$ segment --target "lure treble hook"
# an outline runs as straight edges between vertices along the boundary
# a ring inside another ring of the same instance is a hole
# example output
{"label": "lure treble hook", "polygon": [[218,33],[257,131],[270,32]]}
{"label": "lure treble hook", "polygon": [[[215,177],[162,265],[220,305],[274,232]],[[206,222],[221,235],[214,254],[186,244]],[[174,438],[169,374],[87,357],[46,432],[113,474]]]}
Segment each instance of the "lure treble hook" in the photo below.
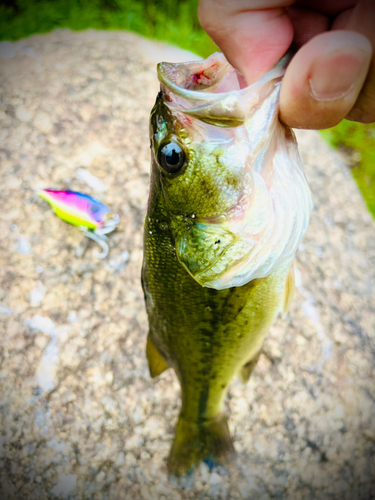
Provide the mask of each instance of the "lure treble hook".
{"label": "lure treble hook", "polygon": [[105,235],[98,235],[95,231],[91,231],[86,228],[82,226],[80,228],[84,235],[97,243],[102,247],[102,252],[100,253],[96,252],[95,251],[94,256],[101,259],[105,258],[108,254],[109,250],[109,246],[105,240],[107,239]]}

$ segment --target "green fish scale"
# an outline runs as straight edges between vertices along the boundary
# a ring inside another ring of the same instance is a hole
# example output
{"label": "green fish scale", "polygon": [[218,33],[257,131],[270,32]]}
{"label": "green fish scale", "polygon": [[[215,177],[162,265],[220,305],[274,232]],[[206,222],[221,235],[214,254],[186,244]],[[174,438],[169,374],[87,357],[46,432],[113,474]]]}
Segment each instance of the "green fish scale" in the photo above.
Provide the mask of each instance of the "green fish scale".
{"label": "green fish scale", "polygon": [[150,328],[150,338],[170,366],[174,368],[181,384],[182,396],[182,416],[198,424],[212,418],[222,410],[222,403],[230,382],[243,365],[260,349],[264,336],[281,308],[289,266],[281,269],[267,278],[255,280],[242,287],[219,290],[202,287],[188,274],[179,262],[176,255],[172,232],[169,225],[169,214],[166,208],[158,178],[153,174],[150,201],[145,225],[144,254],[142,277]]}
{"label": "green fish scale", "polygon": [[[199,154],[193,150],[197,145],[193,145],[188,148],[189,154],[189,168],[184,174],[177,178],[171,179],[163,178],[163,188],[167,195],[169,204],[174,213],[189,213],[189,211],[196,211],[198,217],[208,217],[215,216],[226,213],[231,207],[235,205],[238,199],[238,191],[241,181],[241,177],[230,172],[225,164],[220,163],[219,156]],[[227,194],[223,197],[223,187],[227,187]]]}
{"label": "green fish scale", "polygon": [[[197,217],[209,217],[224,214],[237,203],[241,180],[242,172],[231,169],[221,160],[224,151],[222,147],[213,146],[205,142],[192,142],[182,127],[178,118],[179,114],[170,110],[162,100],[158,98],[152,111],[150,127],[152,145],[156,155],[163,144],[174,140],[182,144],[187,152],[188,158],[187,162],[188,168],[175,175],[170,176],[166,175],[162,180],[162,188],[168,203],[169,210],[174,214],[184,214],[196,211]],[[154,168],[158,168],[155,163]]]}

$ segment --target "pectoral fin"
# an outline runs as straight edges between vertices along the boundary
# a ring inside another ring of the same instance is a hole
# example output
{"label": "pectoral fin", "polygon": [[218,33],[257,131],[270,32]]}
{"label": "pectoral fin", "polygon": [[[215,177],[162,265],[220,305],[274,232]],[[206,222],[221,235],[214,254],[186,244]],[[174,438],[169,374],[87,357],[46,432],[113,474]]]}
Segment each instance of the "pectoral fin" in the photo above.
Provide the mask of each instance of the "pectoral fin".
{"label": "pectoral fin", "polygon": [[160,354],[152,341],[149,335],[147,339],[146,353],[148,361],[149,369],[151,377],[154,378],[158,376],[169,368],[168,365],[164,359]]}
{"label": "pectoral fin", "polygon": [[295,289],[295,277],[294,264],[292,264],[292,266],[287,277],[285,291],[284,299],[283,312],[283,316],[284,314],[285,316],[288,311],[292,301],[294,295]]}
{"label": "pectoral fin", "polygon": [[240,379],[243,384],[247,383],[259,359],[261,352],[261,350],[259,350],[252,359],[243,366],[240,370],[238,374]]}

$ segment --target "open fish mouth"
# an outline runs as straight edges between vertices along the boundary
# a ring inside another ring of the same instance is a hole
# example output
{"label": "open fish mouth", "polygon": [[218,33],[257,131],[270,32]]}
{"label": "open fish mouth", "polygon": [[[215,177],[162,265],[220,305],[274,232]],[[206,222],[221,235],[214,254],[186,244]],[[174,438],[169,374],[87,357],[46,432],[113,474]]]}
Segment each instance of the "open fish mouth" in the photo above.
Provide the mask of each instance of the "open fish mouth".
{"label": "open fish mouth", "polygon": [[[312,209],[311,193],[304,175],[293,132],[278,120],[279,95],[282,78],[290,57],[286,56],[268,73],[259,81],[248,87],[243,87],[243,78],[226,60],[222,54],[214,54],[204,61],[176,64],[162,63],[158,64],[158,73],[165,104],[188,132],[190,148],[195,148],[194,157],[203,150],[201,164],[207,167],[199,169],[202,183],[209,181],[216,186],[217,207],[225,206],[225,210],[208,216],[200,213],[201,200],[197,199],[196,217],[187,222],[185,218],[173,215],[174,208],[168,197],[167,189],[163,188],[166,204],[171,210],[171,226],[174,236],[177,256],[180,262],[195,280],[203,286],[220,289],[244,285],[254,279],[267,276],[279,266],[292,261],[299,244],[307,229]],[[221,146],[220,171],[216,169],[210,159],[217,144]],[[227,179],[234,172],[240,181],[234,186],[228,186]],[[230,200],[223,204],[220,200]]]}
{"label": "open fish mouth", "polygon": [[171,108],[181,108],[184,114],[196,117],[207,123],[222,127],[231,127],[243,124],[250,113],[264,97],[263,90],[268,82],[279,80],[284,74],[290,57],[287,53],[275,67],[261,79],[250,86],[246,86],[245,80],[239,72],[228,63],[223,54],[216,53],[205,60],[187,63],[178,63],[174,64],[162,62],[158,64],[158,76],[161,83],[161,87],[167,98],[168,104]]}

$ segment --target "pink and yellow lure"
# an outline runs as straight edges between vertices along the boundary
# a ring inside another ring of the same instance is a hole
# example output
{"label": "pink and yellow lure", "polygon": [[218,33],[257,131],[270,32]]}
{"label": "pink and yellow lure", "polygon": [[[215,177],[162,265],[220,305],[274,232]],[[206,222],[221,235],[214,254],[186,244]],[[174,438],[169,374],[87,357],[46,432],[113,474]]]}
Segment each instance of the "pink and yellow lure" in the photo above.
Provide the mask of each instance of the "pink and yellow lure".
{"label": "pink and yellow lure", "polygon": [[119,216],[111,211],[111,209],[98,200],[88,195],[79,192],[71,191],[59,191],[44,189],[37,193],[49,203],[58,217],[67,222],[80,228],[86,236],[95,241],[103,248],[100,254],[96,253],[97,258],[105,258],[108,253],[109,248],[106,242],[107,238],[106,235],[114,230],[119,223]]}

